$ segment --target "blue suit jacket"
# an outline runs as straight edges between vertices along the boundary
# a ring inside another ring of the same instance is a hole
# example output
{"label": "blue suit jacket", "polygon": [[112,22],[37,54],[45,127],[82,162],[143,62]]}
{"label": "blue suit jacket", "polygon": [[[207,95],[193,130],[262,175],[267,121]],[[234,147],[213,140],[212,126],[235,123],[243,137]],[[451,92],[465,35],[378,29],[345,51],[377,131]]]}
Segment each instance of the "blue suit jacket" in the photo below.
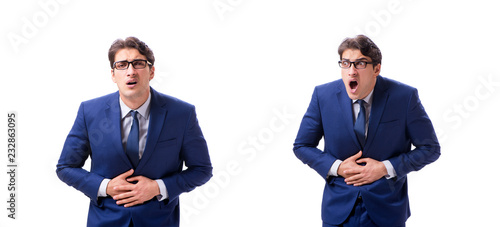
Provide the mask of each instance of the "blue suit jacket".
{"label": "blue suit jacket", "polygon": [[[362,150],[354,132],[352,101],[347,95],[343,81],[339,80],[322,85],[316,87],[309,106],[303,118],[294,146],[295,155],[303,162],[319,173],[326,181],[323,197],[322,208],[322,218],[324,222],[334,225],[338,225],[345,221],[354,206],[357,197],[361,195],[369,215],[374,222],[381,226],[395,226],[402,225],[410,215],[407,191],[407,173],[415,171],[436,160],[440,155],[440,147],[431,122],[426,113],[419,99],[416,89],[398,82],[378,76],[374,90],[366,142],[362,157],[368,157],[380,161],[389,160],[395,169],[397,177],[390,179],[382,178],[370,184],[358,187],[347,185],[342,177],[327,177],[328,172],[336,159],[344,160]],[[324,137],[324,152],[317,148],[318,142]],[[416,148],[411,151],[412,143]]]}
{"label": "blue suit jacket", "polygon": [[[82,192],[91,199],[88,216],[87,226],[119,226],[128,227],[131,220],[138,226],[179,226],[179,195],[207,182],[212,177],[212,169],[207,146],[198,123],[194,106],[172,97],[157,92],[151,88],[150,119],[146,144],[142,158],[134,172],[134,176],[140,175],[153,179],[162,179],[167,189],[169,198],[160,202],[155,198],[140,205],[128,208],[117,205],[111,197],[99,198],[97,196],[100,184],[104,178],[111,179],[133,168],[125,153],[122,143],[121,132],[121,119],[118,92],[81,103],[77,117],[64,145],[57,167],[57,175],[64,182]],[[90,172],[82,168],[89,155],[92,159]],[[182,172],[183,163],[188,167]]]}

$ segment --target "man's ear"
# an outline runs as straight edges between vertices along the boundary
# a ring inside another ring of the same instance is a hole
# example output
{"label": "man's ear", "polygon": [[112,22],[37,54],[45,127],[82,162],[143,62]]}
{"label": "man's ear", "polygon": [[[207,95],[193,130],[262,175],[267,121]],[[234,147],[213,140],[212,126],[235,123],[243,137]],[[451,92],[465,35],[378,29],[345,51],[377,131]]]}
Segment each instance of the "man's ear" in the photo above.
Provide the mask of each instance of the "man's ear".
{"label": "man's ear", "polygon": [[149,78],[150,82],[154,77],[155,73],[155,66],[151,66],[150,69],[150,74]]}
{"label": "man's ear", "polygon": [[378,76],[380,74],[381,68],[381,64],[380,63],[378,64],[374,67],[374,72],[375,76]]}
{"label": "man's ear", "polygon": [[111,69],[111,77],[113,82],[116,83],[115,74],[114,73],[114,69]]}

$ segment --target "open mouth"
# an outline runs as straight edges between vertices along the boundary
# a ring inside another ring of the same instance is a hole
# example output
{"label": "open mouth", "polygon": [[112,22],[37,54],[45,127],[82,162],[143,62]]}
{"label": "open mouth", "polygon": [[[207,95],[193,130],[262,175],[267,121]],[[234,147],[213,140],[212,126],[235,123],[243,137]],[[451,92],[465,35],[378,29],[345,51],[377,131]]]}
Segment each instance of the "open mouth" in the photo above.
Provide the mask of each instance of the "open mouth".
{"label": "open mouth", "polygon": [[130,81],[132,82],[128,82],[125,84],[130,85],[134,85],[138,83],[135,81]]}
{"label": "open mouth", "polygon": [[351,81],[349,84],[349,85],[351,89],[352,90],[356,90],[358,86],[358,82],[356,81]]}

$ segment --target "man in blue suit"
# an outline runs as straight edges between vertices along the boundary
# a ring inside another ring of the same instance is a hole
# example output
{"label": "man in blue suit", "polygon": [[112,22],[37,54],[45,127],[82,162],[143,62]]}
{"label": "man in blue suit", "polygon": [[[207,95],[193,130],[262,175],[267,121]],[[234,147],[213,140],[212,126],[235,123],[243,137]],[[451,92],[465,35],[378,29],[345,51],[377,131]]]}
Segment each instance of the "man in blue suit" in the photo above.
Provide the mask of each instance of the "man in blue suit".
{"label": "man in blue suit", "polygon": [[[378,47],[367,36],[359,35],[353,38],[346,38],[338,48],[342,78],[315,88],[310,104],[303,118],[293,148],[295,155],[303,162],[319,173],[326,182],[324,189],[322,205],[322,214],[323,226],[359,226],[366,227],[373,226],[388,227],[403,226],[410,215],[407,187],[407,174],[437,160],[440,155],[440,147],[431,122],[420,101],[416,89],[393,80],[380,76],[382,54]],[[319,142],[323,137],[325,146],[323,151],[317,148]]]}
{"label": "man in blue suit", "polygon": [[[91,199],[88,215],[87,226],[179,226],[179,195],[207,182],[212,177],[212,168],[207,146],[197,120],[194,106],[173,97],[162,94],[150,88],[149,82],[154,76],[154,56],[152,51],[145,43],[134,37],[129,37],[125,40],[117,39],[110,48],[108,55],[110,62],[112,80],[118,85],[118,92],[84,102],[80,106],[75,122],[66,139],[57,167],[57,175],[64,182],[82,192]],[[81,168],[89,156],[92,158],[90,171]],[[183,170],[184,165],[188,168]]]}

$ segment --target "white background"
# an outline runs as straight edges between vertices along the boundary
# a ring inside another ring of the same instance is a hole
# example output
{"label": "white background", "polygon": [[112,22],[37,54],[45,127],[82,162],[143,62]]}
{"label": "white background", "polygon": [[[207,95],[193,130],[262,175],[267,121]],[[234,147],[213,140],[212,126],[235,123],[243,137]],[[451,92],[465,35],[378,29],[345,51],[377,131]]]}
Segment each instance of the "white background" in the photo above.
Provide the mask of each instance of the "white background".
{"label": "white background", "polygon": [[[207,184],[181,196],[181,226],[321,226],[320,209],[324,182],[316,173],[297,159],[291,150],[302,116],[308,105],[314,86],[340,78],[337,49],[342,39],[361,33],[369,35],[379,47],[383,53],[382,75],[419,88],[420,97],[438,132],[443,154],[439,160],[420,171],[409,174],[409,192],[412,214],[406,226],[491,226],[498,222],[498,161],[500,149],[493,142],[498,139],[500,83],[498,32],[499,13],[491,1],[460,1],[400,0],[370,1],[283,0],[263,1],[238,0],[178,1],[75,1],[38,0],[34,1],[2,1],[0,12],[1,112],[3,116],[0,161],[4,173],[0,175],[0,211],[0,226],[28,226],[37,225],[64,226],[85,226],[89,200],[83,194],[60,181],[54,172],[65,139],[74,121],[80,102],[116,91],[116,85],[111,81],[107,51],[114,39],[136,36],[147,43],[153,50],[156,58],[156,77],[151,83],[156,90],[179,98],[196,105],[200,124],[208,142],[214,170],[214,178]],[[17,111],[18,129],[17,220],[7,218],[8,183],[6,137],[7,111]]]}

